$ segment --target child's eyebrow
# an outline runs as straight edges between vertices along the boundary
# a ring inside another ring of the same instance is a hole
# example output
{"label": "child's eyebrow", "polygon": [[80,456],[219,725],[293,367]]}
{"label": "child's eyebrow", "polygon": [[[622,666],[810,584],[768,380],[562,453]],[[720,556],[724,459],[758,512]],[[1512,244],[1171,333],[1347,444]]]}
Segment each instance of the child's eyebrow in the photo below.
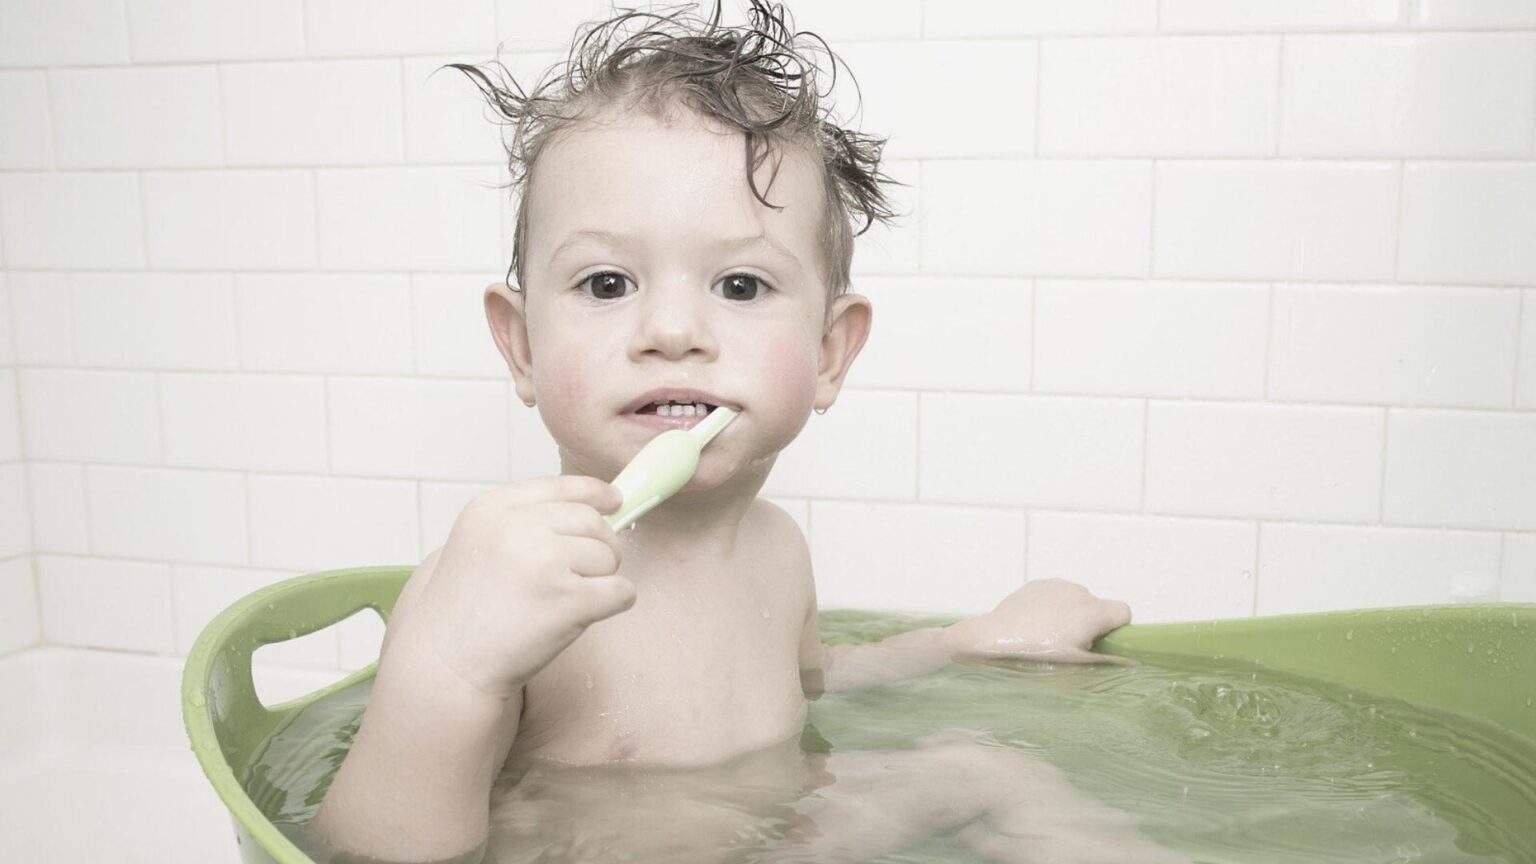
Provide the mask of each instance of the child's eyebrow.
{"label": "child's eyebrow", "polygon": [[[800,260],[786,246],[764,233],[742,237],[713,239],[706,244],[725,252],[736,252],[756,248],[771,253],[796,270],[802,269]],[[639,240],[628,235],[599,229],[583,229],[572,232],[555,248],[550,257],[551,262],[557,260],[568,251],[584,242],[597,242],[620,248],[633,248],[641,245]]]}

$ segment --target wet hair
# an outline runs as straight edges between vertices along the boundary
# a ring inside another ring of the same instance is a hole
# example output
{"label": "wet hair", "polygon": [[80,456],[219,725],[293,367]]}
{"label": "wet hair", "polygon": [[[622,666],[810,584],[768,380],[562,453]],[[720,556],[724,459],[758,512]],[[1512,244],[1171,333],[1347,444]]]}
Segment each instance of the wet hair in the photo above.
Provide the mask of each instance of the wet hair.
{"label": "wet hair", "polygon": [[[854,239],[877,221],[889,224],[895,217],[884,187],[898,184],[879,170],[885,139],[845,129],[832,122],[829,96],[841,61],[815,33],[797,32],[782,5],[751,0],[746,26],[721,26],[719,0],[706,19],[689,6],[656,13],[625,9],[611,19],[581,25],[565,62],[548,69],[531,92],[526,92],[498,61],[508,86],[495,83],[478,67],[465,64],[446,64],[468,75],[511,132],[506,144],[513,194],[520,200],[507,285],[514,290],[525,284],[528,222],[528,183],[540,155],[554,136],[624,98],[657,116],[676,103],[745,133],[744,165],[751,194],[764,205],[780,211],[758,188],[754,175],[775,145],[803,147],[822,164],[821,269],[830,299],[848,289]],[[816,63],[817,46],[828,56],[826,71]],[[824,71],[828,78],[826,92],[817,89]]]}

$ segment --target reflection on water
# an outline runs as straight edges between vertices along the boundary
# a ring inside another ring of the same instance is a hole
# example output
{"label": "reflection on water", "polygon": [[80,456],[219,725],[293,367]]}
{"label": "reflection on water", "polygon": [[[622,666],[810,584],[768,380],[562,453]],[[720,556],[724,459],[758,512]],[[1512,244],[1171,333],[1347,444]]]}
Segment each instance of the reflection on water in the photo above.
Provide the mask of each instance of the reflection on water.
{"label": "reflection on water", "polygon": [[[890,862],[990,861],[975,833],[984,822],[1010,839],[1007,855],[1056,835],[1063,844],[1090,834],[1129,844],[1131,834],[1201,862],[1530,862],[1536,854],[1536,754],[1527,743],[1476,722],[1237,665],[1050,666],[1000,663],[958,666],[909,682],[826,696],[811,705],[805,736],[715,767],[681,770],[615,766],[573,769],[535,762],[509,765],[493,790],[493,844],[498,861],[739,861],[859,859]],[[305,822],[313,815],[354,733],[369,689],[366,683],[309,708],[272,740],[246,784],[259,806],[277,821]],[[830,641],[850,641],[920,625],[917,619],[845,620],[829,614],[823,626]],[[1009,819],[977,819],[970,807],[1011,797],[1024,802]],[[898,825],[923,824],[921,834],[892,839]],[[1147,854],[1125,852],[1120,860],[1147,860]]]}

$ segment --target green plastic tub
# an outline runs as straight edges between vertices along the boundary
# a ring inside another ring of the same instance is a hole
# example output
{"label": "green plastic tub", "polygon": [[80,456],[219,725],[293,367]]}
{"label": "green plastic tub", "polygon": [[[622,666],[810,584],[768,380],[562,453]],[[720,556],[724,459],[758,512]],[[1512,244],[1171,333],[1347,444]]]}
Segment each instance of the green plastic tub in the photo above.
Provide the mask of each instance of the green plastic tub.
{"label": "green plastic tub", "polygon": [[[1251,660],[1265,669],[1307,677],[1480,719],[1536,743],[1536,604],[1490,604],[1324,613],[1208,622],[1129,626],[1118,630],[1095,646],[1101,652],[1149,658],[1161,656]],[[232,815],[243,860],[249,864],[309,864],[310,859],[265,818],[240,783],[264,741],[302,707],[375,674],[373,665],[316,693],[271,708],[260,704],[254,689],[250,664],[256,648],[322,630],[368,607],[387,619],[412,567],[366,567],[322,572],[275,584],[245,597],[216,617],[202,632],[189,655],[183,679],[183,713],[192,747],[206,775]],[[1512,810],[1512,820],[1529,814]]]}

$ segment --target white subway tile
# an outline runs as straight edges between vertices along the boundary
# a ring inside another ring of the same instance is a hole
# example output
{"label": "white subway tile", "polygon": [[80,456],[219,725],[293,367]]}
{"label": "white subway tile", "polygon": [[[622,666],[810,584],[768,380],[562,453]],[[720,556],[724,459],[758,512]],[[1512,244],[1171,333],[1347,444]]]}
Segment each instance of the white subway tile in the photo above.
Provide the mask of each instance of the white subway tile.
{"label": "white subway tile", "polygon": [[366,608],[336,624],[335,629],[340,645],[340,667],[349,672],[355,671],[377,660],[382,646],[385,625],[379,614],[371,609]]}
{"label": "white subway tile", "polygon": [[221,110],[217,69],[213,65],[130,68],[52,69],[49,80],[57,164],[63,168],[215,167],[222,163]]}
{"label": "white subway tile", "polygon": [[0,72],[0,170],[20,170],[50,168],[53,163],[53,141],[49,111],[46,73],[40,70]]}
{"label": "white subway tile", "polygon": [[884,39],[912,39],[922,36],[923,0],[799,0],[789,12],[795,30],[815,32],[835,47],[847,42]]}
{"label": "white subway tile", "polygon": [[764,488],[765,495],[856,498],[870,500],[913,500],[916,495],[916,469],[917,397],[910,393],[844,390],[837,402],[826,415],[811,415],[799,436],[782,451]]}
{"label": "white subway tile", "polygon": [[325,383],[322,378],[269,375],[169,374],[160,375],[165,464],[178,466],[242,470],[326,473],[327,469],[326,413]]}
{"label": "white subway tile", "polygon": [[239,321],[239,345],[243,369],[270,371],[395,374],[409,373],[412,367],[411,313],[408,276],[401,274],[239,274],[235,281]]}
{"label": "white subway tile", "polygon": [[1519,388],[1516,396],[1517,408],[1536,408],[1536,290],[1523,291],[1521,334],[1519,338],[1521,347],[1516,376]]}
{"label": "white subway tile", "polygon": [[444,545],[460,513],[473,499],[497,488],[494,484],[474,484],[421,481],[420,486],[421,538],[420,548],[424,551],[424,556]]}
{"label": "white subway tile", "polygon": [[93,553],[100,555],[197,563],[243,565],[247,563],[247,513],[244,477],[237,473],[92,465],[86,467],[87,494]]}
{"label": "white subway tile", "polygon": [[1032,284],[1027,280],[979,279],[939,277],[888,278],[871,277],[857,279],[852,290],[870,297],[874,310],[871,335],[847,377],[848,387],[1024,392],[1030,388]]}
{"label": "white subway tile", "polygon": [[921,192],[921,162],[894,160],[887,164],[882,164],[881,171],[893,179],[899,186],[884,185],[883,191],[895,216],[891,225],[873,221],[865,230],[863,218],[854,213],[852,228],[855,232],[863,230],[855,239],[851,271],[854,276],[881,274],[909,274],[919,270],[919,259],[922,215]]}
{"label": "white subway tile", "polygon": [[62,273],[28,272],[10,272],[8,278],[15,343],[15,357],[18,364],[35,366],[68,365],[74,362],[73,334],[70,290],[66,275]]}
{"label": "white subway tile", "polygon": [[1536,425],[1536,415],[1457,411],[1393,410],[1389,412],[1383,521],[1412,525],[1536,531]]}
{"label": "white subway tile", "polygon": [[1246,0],[1236,3],[1225,0],[1161,0],[1160,24],[1163,31],[1211,32],[1216,31],[1279,31],[1345,29],[1371,30],[1397,27],[1400,21],[1402,0]]}
{"label": "white subway tile", "polygon": [[506,362],[499,352],[489,328],[483,302],[484,285],[491,280],[462,274],[411,274],[411,322],[414,326],[414,361],[417,374],[506,379],[509,374]]}
{"label": "white subway tile", "polygon": [[1508,407],[1513,393],[1519,293],[1496,289],[1428,289],[1409,286],[1276,286],[1268,396],[1273,400],[1485,407]]}
{"label": "white subway tile", "polygon": [[429,4],[403,0],[312,0],[305,4],[308,46],[310,54],[320,56],[374,54],[398,54],[490,49],[495,25],[493,0],[443,0]]}
{"label": "white subway tile", "polygon": [[1041,281],[1035,285],[1035,391],[1083,394],[1229,398],[1260,398],[1263,394],[1266,328],[1270,290],[1263,284],[1071,282]]}
{"label": "white subway tile", "polygon": [[138,175],[134,173],[52,173],[0,174],[0,231],[6,267],[17,269],[114,269],[143,268],[145,261],[144,227],[141,212]]}
{"label": "white subway tile", "polygon": [[1280,41],[1277,37],[1199,38],[1049,39],[1042,45],[1040,97],[1040,154],[1050,156],[1265,156],[1273,154]]}
{"label": "white subway tile", "polygon": [[1159,162],[1158,166],[1154,264],[1155,275],[1202,278],[1375,280],[1392,278],[1394,238],[1399,192],[1398,165],[1386,163]]}
{"label": "white subway tile", "polygon": [[221,67],[222,91],[226,108],[224,128],[229,165],[313,165],[397,163],[403,159],[403,129],[400,61],[392,59],[307,62],[228,64]]}
{"label": "white subway tile", "polygon": [[1057,577],[1082,584],[1099,597],[1124,601],[1131,607],[1134,623],[1241,618],[1251,615],[1258,533],[1255,525],[1248,522],[1033,511],[1029,516],[1028,574],[1031,581]]}
{"label": "white subway tile", "polygon": [[1015,0],[925,0],[923,26],[926,37],[990,37],[1047,34],[1078,34],[1145,33],[1157,29],[1157,0],[1039,0],[1022,3]]}
{"label": "white subway tile", "polygon": [[890,138],[885,152],[890,158],[1019,157],[1035,153],[1036,41],[934,41],[909,42],[853,42],[836,49],[854,75],[839,74],[832,98],[841,117],[846,120],[859,108],[858,128]]}
{"label": "white subway tile", "polygon": [[1010,510],[826,501],[811,502],[811,517],[815,530],[811,547],[820,608],[857,608],[929,613],[976,614],[988,611],[1024,583],[1025,543],[1025,514]]}
{"label": "white subway tile", "polygon": [[1503,536],[1504,544],[1501,584],[1498,601],[1505,602],[1536,603],[1536,534],[1530,533],[1517,534],[1508,533]]}
{"label": "white subway tile", "polygon": [[1388,34],[1384,35],[1322,35],[1289,37],[1286,48],[1281,154],[1304,156],[1516,157],[1527,155],[1536,118],[1536,34],[1417,35]]}
{"label": "white subway tile", "polygon": [[925,162],[923,169],[923,224],[921,234],[922,270],[929,273],[990,275],[1141,276],[1147,272],[1151,231],[1151,163],[1131,161],[972,161]]}
{"label": "white subway tile", "polygon": [[500,382],[483,382],[333,378],[329,383],[329,409],[332,468],[337,474],[490,482],[504,482],[508,475],[508,410],[506,385]]}
{"label": "white subway tile", "polygon": [[71,301],[78,340],[77,359],[81,365],[144,368],[212,370],[237,369],[233,287],[227,274],[140,273],[136,274],[77,274],[70,277]]}
{"label": "white subway tile", "polygon": [[[502,165],[507,158],[502,142],[503,124],[510,122],[489,104],[468,74],[458,69],[443,67],[450,62],[478,66],[495,84],[504,85],[500,69],[490,64],[471,63],[463,56],[403,58],[405,146],[405,160],[412,163]],[[530,90],[539,72],[559,60],[564,61],[564,54],[541,53],[505,56],[500,59],[519,85]]]}
{"label": "white subway tile", "polygon": [[1493,533],[1429,531],[1380,527],[1267,524],[1261,526],[1261,551],[1257,609],[1259,615],[1269,615],[1446,603],[1467,600],[1493,600],[1499,577],[1500,537]]}
{"label": "white subway tile", "polygon": [[48,642],[110,649],[171,653],[175,651],[169,566],[158,563],[38,555],[37,559],[39,594],[44,636]]}
{"label": "white subway tile", "polygon": [[0,562],[0,653],[7,653],[36,644],[40,639],[39,617],[33,570],[33,560],[29,555]]}
{"label": "white subway tile", "polygon": [[485,168],[383,168],[319,170],[319,222],[323,269],[382,270],[499,270],[500,209],[497,171]]}
{"label": "white subway tile", "polygon": [[1506,163],[1440,163],[1412,163],[1405,165],[1401,238],[1398,257],[1398,279],[1405,281],[1528,285],[1536,282],[1536,244],[1529,241],[1536,233],[1536,164]]}
{"label": "white subway tile", "polygon": [[1383,422],[1382,411],[1358,408],[1324,408],[1242,404],[1153,402],[1149,405],[1146,466],[1146,510],[1159,513],[1258,518],[1284,518],[1375,522],[1378,512]]}
{"label": "white subway tile", "polygon": [[[604,0],[567,0],[561,3],[550,3],[543,0],[496,0],[497,36],[502,51],[517,52],[563,50],[570,45],[578,27],[586,22],[605,20],[614,14],[610,4]],[[654,4],[643,0],[629,5],[642,11],[648,11]],[[722,15],[723,20],[733,14],[734,10],[725,8]],[[632,22],[644,27],[645,21]]]}
{"label": "white subway tile", "polygon": [[190,3],[180,0],[128,0],[128,29],[134,61],[154,63],[295,57],[302,54],[304,47],[303,0],[266,0],[258,5],[240,0],[200,0]]}
{"label": "white subway tile", "polygon": [[246,269],[313,269],[318,261],[312,172],[299,170],[236,170],[218,171],[145,172],[144,177],[150,263],[154,268],[223,270]]}
{"label": "white subway tile", "polygon": [[525,407],[517,398],[510,378],[505,384],[509,409],[510,434],[509,439],[509,464],[508,479],[555,475],[561,473],[561,463],[557,445],[544,424],[537,407]]}
{"label": "white subway tile", "polygon": [[1411,25],[1428,29],[1536,29],[1536,6],[1528,0],[1417,0],[1409,5]]}
{"label": "white subway tile", "polygon": [[33,530],[32,537],[36,551],[43,552],[86,554],[91,553],[84,465],[70,463],[54,463],[32,460],[27,463]]}
{"label": "white subway tile", "polygon": [[[201,631],[219,614],[250,593],[297,575],[291,571],[274,571],[178,565],[171,567],[174,601],[175,629],[175,651],[189,653]],[[338,642],[335,628],[327,628],[312,635],[263,647],[257,655],[258,662],[273,662],[277,664],[335,669],[338,657]]]}
{"label": "white subway tile", "polygon": [[1141,401],[1027,396],[925,394],[920,398],[919,463],[919,498],[924,501],[1096,509],[1136,509],[1140,493],[1143,432],[1143,406]]}
{"label": "white subway tile", "polygon": [[23,460],[23,456],[20,435],[19,395],[15,370],[8,367],[0,368],[0,463]]}
{"label": "white subway tile", "polygon": [[23,462],[0,464],[0,559],[29,554],[33,549],[30,510],[28,504],[28,487]]}
{"label": "white subway tile", "polygon": [[27,457],[31,458],[112,462],[157,463],[160,457],[160,428],[155,380],[153,373],[31,369],[18,370]]}
{"label": "white subway tile", "polygon": [[32,0],[0,4],[0,66],[46,66],[126,63],[129,59],[124,0]]}
{"label": "white subway tile", "polygon": [[416,563],[420,560],[417,482],[253,474],[249,479],[252,564],[260,567],[312,571],[345,567]]}
{"label": "white subway tile", "polygon": [[11,296],[13,292],[8,283],[8,273],[0,270],[0,365],[9,366],[17,365],[17,357],[15,341],[12,335],[14,319]]}

